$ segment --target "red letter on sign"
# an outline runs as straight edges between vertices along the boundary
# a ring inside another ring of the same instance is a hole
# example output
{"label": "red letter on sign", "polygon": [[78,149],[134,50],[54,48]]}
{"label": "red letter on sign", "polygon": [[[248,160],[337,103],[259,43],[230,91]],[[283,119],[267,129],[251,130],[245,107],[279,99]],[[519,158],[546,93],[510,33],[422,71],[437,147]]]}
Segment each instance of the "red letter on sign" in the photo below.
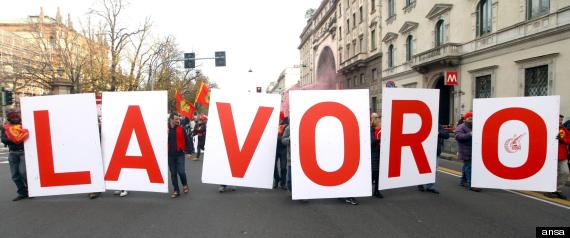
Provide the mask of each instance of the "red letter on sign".
{"label": "red letter on sign", "polygon": [[[390,142],[389,155],[389,165],[388,178],[399,177],[401,172],[401,155],[402,147],[406,146],[410,146],[412,153],[420,174],[431,173],[431,169],[428,162],[422,143],[430,134],[432,126],[432,118],[430,109],[424,102],[416,100],[393,100],[392,107]],[[403,134],[403,120],[404,114],[411,114],[411,113],[419,115],[422,123],[419,131],[413,134]]]}
{"label": "red letter on sign", "polygon": [[260,107],[257,112],[241,150],[240,150],[235,127],[231,106],[229,103],[220,103],[216,103],[218,111],[224,140],[232,174],[232,177],[243,178],[247,170],[254,153],[257,147],[271,115],[273,108],[269,107]]}
{"label": "red letter on sign", "polygon": [[[119,177],[122,168],[142,169],[146,169],[151,183],[164,183],[161,173],[158,166],[152,145],[149,138],[141,111],[139,106],[129,106],[120,132],[112,156],[108,169],[105,176],[105,180],[110,181],[117,181]],[[126,154],[131,137],[134,131],[135,132],[139,146],[140,146],[141,156],[127,156]]]}
{"label": "red letter on sign", "polygon": [[[515,180],[527,178],[537,173],[543,166],[546,160],[547,148],[547,130],[546,125],[542,118],[533,111],[523,108],[507,108],[497,112],[487,119],[484,125],[482,133],[482,159],[485,166],[491,173],[501,178]],[[505,166],[499,161],[498,148],[499,130],[504,123],[513,120],[520,121],[528,127],[529,148],[528,146],[528,158],[526,162],[519,167],[514,168]]]}
{"label": "red letter on sign", "polygon": [[[322,186],[338,186],[350,180],[356,172],[359,166],[360,158],[360,138],[357,118],[350,109],[343,105],[335,102],[323,102],[315,105],[308,109],[301,119],[299,131],[299,143],[300,161],[302,169],[309,179]],[[341,123],[343,127],[344,151],[344,160],[342,165],[337,171],[329,172],[322,170],[318,165],[316,155],[316,144],[315,137],[316,127],[319,120],[327,116],[336,117]]]}
{"label": "red letter on sign", "polygon": [[49,113],[46,109],[41,111],[34,111],[34,121],[36,133],[36,141],[38,157],[38,163],[40,179],[40,187],[47,187],[73,185],[91,184],[91,179],[89,171],[76,172],[56,173],[54,168],[54,164],[52,148],[51,135],[49,116]]}

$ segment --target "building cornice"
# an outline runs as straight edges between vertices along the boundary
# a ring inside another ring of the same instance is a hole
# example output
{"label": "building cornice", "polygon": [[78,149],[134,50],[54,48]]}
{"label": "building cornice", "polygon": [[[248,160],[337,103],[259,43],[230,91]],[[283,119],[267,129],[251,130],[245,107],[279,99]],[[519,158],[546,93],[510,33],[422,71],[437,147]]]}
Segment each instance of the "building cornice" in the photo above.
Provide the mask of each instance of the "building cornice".
{"label": "building cornice", "polygon": [[387,32],[385,36],[382,40],[384,43],[387,43],[393,40],[397,39],[398,35],[398,34],[391,32]]}
{"label": "building cornice", "polygon": [[453,5],[454,4],[435,4],[425,17],[429,19],[429,20],[433,20],[435,18],[452,9]]}
{"label": "building cornice", "polygon": [[415,29],[419,26],[419,23],[410,21],[406,21],[402,26],[399,31],[400,34],[404,34],[411,31]]}

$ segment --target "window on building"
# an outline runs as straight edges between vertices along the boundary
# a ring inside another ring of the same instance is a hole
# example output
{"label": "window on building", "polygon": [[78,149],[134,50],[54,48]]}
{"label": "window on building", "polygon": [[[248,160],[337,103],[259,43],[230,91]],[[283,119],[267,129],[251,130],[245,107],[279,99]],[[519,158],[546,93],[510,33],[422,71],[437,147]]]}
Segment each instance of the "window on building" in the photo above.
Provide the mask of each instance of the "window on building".
{"label": "window on building", "polygon": [[389,68],[394,67],[394,49],[393,45],[390,45],[388,49],[388,66]]}
{"label": "window on building", "polygon": [[375,12],[376,8],[375,4],[376,6],[375,0],[371,0],[370,7],[371,5],[371,12]]}
{"label": "window on building", "polygon": [[359,39],[360,49],[360,53],[364,53],[365,51],[365,45],[363,41],[364,40],[363,37],[360,37]]}
{"label": "window on building", "polygon": [[360,85],[364,85],[365,83],[365,78],[364,74],[360,74]]}
{"label": "window on building", "polygon": [[532,19],[538,17],[548,14],[550,10],[550,0],[528,0],[527,4],[528,14],[528,19]]}
{"label": "window on building", "polygon": [[548,95],[548,65],[544,65],[525,69],[525,75],[524,90],[525,96],[544,96]]}
{"label": "window on building", "polygon": [[356,27],[356,13],[353,13],[352,17],[353,15],[353,29],[357,28]]}
{"label": "window on building", "polygon": [[348,59],[352,58],[350,57],[351,55],[350,48],[350,44],[347,44],[346,47],[346,55],[347,59]]}
{"label": "window on building", "polygon": [[414,1],[416,0],[405,0],[406,6],[408,6],[416,2]]}
{"label": "window on building", "polygon": [[356,55],[357,51],[356,53],[357,49],[357,45],[355,44],[357,44],[356,40],[353,40],[352,44],[353,42],[353,54]]}
{"label": "window on building", "polygon": [[411,61],[412,60],[413,52],[413,37],[414,36],[410,35],[407,37],[406,44],[406,59],[407,61]]}
{"label": "window on building", "polygon": [[444,20],[439,20],[436,25],[435,36],[435,46],[438,47],[444,44],[445,32]]}
{"label": "window on building", "polygon": [[340,48],[339,51],[339,61],[342,62],[343,62],[343,57],[341,56],[343,56],[342,52],[342,48]]}
{"label": "window on building", "polygon": [[491,32],[492,28],[491,26],[492,22],[491,13],[491,4],[490,0],[481,0],[477,8],[477,35],[480,36],[484,35]]}
{"label": "window on building", "polygon": [[360,19],[359,23],[362,23],[363,21],[363,8],[364,7],[360,6],[359,11],[359,18],[360,16],[359,21]]}
{"label": "window on building", "polygon": [[371,110],[373,111],[371,112],[377,112],[377,97],[372,97],[371,102],[372,100],[371,106],[372,106]]}
{"label": "window on building", "polygon": [[340,25],[339,28],[339,40],[342,40],[342,29]]}
{"label": "window on building", "polygon": [[350,30],[350,19],[348,19],[346,20],[347,24],[346,31],[347,29],[346,34],[349,34]]}
{"label": "window on building", "polygon": [[342,15],[342,6],[340,2],[339,4],[339,17],[343,16]]}
{"label": "window on building", "polygon": [[388,17],[391,17],[395,15],[395,0],[388,0]]}
{"label": "window on building", "polygon": [[371,32],[371,48],[372,50],[376,50],[377,47],[376,42],[376,32],[377,31],[373,30]]}
{"label": "window on building", "polygon": [[491,80],[491,75],[484,75],[475,78],[475,98],[490,98],[492,97]]}
{"label": "window on building", "polygon": [[345,87],[350,88],[351,88],[351,80],[349,77],[347,80],[347,86]]}
{"label": "window on building", "polygon": [[373,70],[372,68],[372,82],[374,82],[378,79],[377,70],[375,67]]}

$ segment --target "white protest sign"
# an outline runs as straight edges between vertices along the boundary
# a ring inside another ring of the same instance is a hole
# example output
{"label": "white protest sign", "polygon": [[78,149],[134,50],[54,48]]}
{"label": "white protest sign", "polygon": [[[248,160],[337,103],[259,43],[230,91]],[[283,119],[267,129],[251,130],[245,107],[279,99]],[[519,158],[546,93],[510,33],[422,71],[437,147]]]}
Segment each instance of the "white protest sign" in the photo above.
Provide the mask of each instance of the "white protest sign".
{"label": "white protest sign", "polygon": [[558,141],[554,138],[558,135],[558,121],[560,102],[560,96],[548,96],[544,97],[492,98],[486,99],[475,99],[474,104],[472,162],[472,177],[471,186],[481,188],[513,189],[552,192],[556,190]]}
{"label": "white protest sign", "polygon": [[168,193],[168,181],[167,118],[163,115],[167,115],[167,91],[155,91],[151,92],[103,92],[102,113],[102,143],[105,172],[106,189],[158,192]]}
{"label": "white protest sign", "polygon": [[206,139],[208,148],[204,154],[204,162],[202,176],[202,183],[231,185],[261,188],[272,188],[278,130],[280,99],[280,95],[274,94],[249,93],[230,90],[218,90],[214,89],[211,93]]}
{"label": "white protest sign", "polygon": [[382,102],[382,118],[379,181],[379,190],[434,183],[436,174],[438,126],[439,104],[439,90],[429,89],[384,88]]}
{"label": "white protest sign", "polygon": [[97,112],[94,94],[75,94],[69,95],[30,97],[23,97],[21,101],[23,127],[29,130],[29,137],[25,144],[25,156],[29,194],[31,197],[96,192],[103,192],[105,189],[103,177],[103,172],[97,116]]}
{"label": "white protest sign", "polygon": [[290,91],[291,145],[292,180],[292,199],[308,199],[371,196],[370,126],[368,116],[369,95],[368,90],[324,90],[304,91]]}

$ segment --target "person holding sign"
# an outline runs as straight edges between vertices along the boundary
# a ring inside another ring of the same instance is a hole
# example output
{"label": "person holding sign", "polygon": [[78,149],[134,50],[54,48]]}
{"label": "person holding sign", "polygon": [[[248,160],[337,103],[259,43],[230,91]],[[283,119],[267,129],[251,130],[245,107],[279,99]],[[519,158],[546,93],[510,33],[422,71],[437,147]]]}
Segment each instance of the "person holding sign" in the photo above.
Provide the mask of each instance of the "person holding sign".
{"label": "person holding sign", "polygon": [[559,133],[556,138],[558,141],[558,158],[557,175],[558,173],[557,180],[557,188],[556,192],[549,193],[545,193],[546,197],[553,198],[568,199],[561,191],[565,184],[568,179],[569,174],[568,161],[568,145],[570,145],[570,131],[563,126],[563,122],[564,116],[560,114],[559,119]]}
{"label": "person holding sign", "polygon": [[462,168],[462,175],[460,185],[465,187],[472,191],[479,192],[482,190],[480,189],[471,187],[471,171],[472,139],[472,129],[473,113],[469,112],[464,115],[464,122],[456,128],[455,132],[456,134],[455,138],[458,144],[459,158],[464,164]]}
{"label": "person holding sign", "polygon": [[372,176],[373,192],[373,196],[377,198],[383,198],[383,196],[380,192],[378,188],[379,169],[380,151],[381,126],[380,116],[376,113],[371,113],[371,127],[370,131],[371,135],[371,146]]}
{"label": "person holding sign", "polygon": [[24,141],[28,138],[29,134],[26,129],[22,128],[21,121],[21,117],[19,112],[14,110],[7,113],[7,120],[2,129],[1,140],[9,149],[9,157],[8,157],[12,179],[16,185],[18,190],[17,189],[18,196],[12,200],[17,201],[28,198],[28,190],[26,174],[26,170],[24,150]]}
{"label": "person holding sign", "polygon": [[184,152],[187,147],[186,140],[186,136],[184,130],[180,124],[180,119],[178,115],[172,112],[169,117],[168,142],[168,163],[171,175],[172,184],[173,184],[174,191],[171,195],[171,198],[177,198],[180,194],[180,190],[178,184],[178,177],[180,177],[181,182],[183,186],[183,192],[188,194],[189,190],[187,181],[187,177],[185,171],[185,163]]}
{"label": "person holding sign", "polygon": [[198,138],[197,151],[196,155],[196,159],[199,159],[201,154],[205,148],[206,130],[207,121],[208,117],[206,115],[202,114],[200,118],[200,121],[195,125],[194,132],[193,132]]}

